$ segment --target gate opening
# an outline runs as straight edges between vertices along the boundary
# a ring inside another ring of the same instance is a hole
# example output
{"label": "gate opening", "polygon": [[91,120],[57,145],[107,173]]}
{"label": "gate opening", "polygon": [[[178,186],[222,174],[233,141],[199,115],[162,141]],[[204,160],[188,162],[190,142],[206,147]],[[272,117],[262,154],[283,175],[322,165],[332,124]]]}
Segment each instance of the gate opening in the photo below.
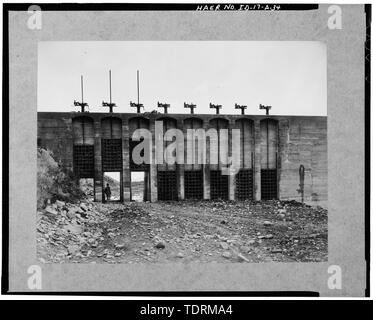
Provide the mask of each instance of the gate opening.
{"label": "gate opening", "polygon": [[177,186],[177,182],[176,171],[159,171],[159,169],[157,174],[158,196],[158,200],[163,201],[165,201],[178,200],[177,191],[178,190]]}
{"label": "gate opening", "polygon": [[149,177],[148,172],[144,171],[138,171],[136,172],[131,172],[131,201],[140,202],[148,201],[149,181]]}
{"label": "gate opening", "polygon": [[118,201],[118,203],[121,199],[121,173],[119,172],[104,172],[103,177],[103,196],[104,202],[114,202]]}
{"label": "gate opening", "polygon": [[94,201],[94,179],[92,178],[82,178],[80,179],[79,180],[79,187],[80,189],[85,195],[89,200]]}
{"label": "gate opening", "polygon": [[223,175],[221,171],[222,170],[211,170],[210,173],[210,194],[211,200],[227,200],[229,199],[228,192],[228,188],[229,184],[228,175]]}
{"label": "gate opening", "polygon": [[253,198],[253,170],[251,169],[241,169],[236,175],[236,190],[235,198],[238,200],[252,200]]}
{"label": "gate opening", "polygon": [[202,170],[194,171],[190,170],[192,171],[186,171],[185,170],[184,175],[185,200],[186,199],[200,200],[203,199],[203,174]]}

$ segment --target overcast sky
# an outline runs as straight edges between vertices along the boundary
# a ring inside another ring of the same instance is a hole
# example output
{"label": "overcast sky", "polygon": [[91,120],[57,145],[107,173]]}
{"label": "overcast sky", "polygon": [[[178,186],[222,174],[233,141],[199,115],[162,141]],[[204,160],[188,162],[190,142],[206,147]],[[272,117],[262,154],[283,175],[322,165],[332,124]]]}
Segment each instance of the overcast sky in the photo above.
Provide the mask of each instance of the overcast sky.
{"label": "overcast sky", "polygon": [[84,75],[84,99],[89,105],[89,112],[104,112],[108,108],[101,108],[101,102],[109,100],[109,69],[112,69],[112,92],[113,100],[118,106],[114,112],[135,112],[129,105],[129,101],[137,101],[136,70],[140,70],[140,102],[144,104],[146,112],[157,109],[157,101],[172,104],[169,113],[190,113],[182,107],[184,102],[198,104],[195,113],[216,113],[209,108],[209,102],[222,105],[221,114],[239,114],[239,110],[234,109],[234,103],[248,105],[247,114],[264,114],[258,108],[259,104],[272,105],[271,114],[282,115],[327,115],[326,54],[326,46],[319,42],[284,41],[280,42],[200,41],[153,41],[105,42],[40,42],[38,53],[38,111],[54,111],[67,112],[79,109],[73,106],[73,100],[81,100],[80,85],[80,76]]}

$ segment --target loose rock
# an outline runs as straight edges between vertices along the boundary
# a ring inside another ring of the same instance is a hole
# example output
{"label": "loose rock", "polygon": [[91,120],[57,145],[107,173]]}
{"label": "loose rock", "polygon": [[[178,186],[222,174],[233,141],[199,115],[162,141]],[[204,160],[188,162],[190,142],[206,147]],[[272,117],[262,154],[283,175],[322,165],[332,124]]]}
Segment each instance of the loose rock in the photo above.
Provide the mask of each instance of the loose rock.
{"label": "loose rock", "polygon": [[223,253],[222,256],[227,259],[229,259],[233,256],[232,255],[231,253],[226,251],[226,252]]}
{"label": "loose rock", "polygon": [[57,211],[50,206],[48,206],[45,208],[45,212],[52,215],[56,215],[58,214]]}
{"label": "loose rock", "polygon": [[165,248],[165,244],[162,242],[158,242],[155,246],[155,248],[160,249],[164,249]]}
{"label": "loose rock", "polygon": [[229,249],[229,245],[225,242],[221,242],[220,245],[224,250],[228,250]]}

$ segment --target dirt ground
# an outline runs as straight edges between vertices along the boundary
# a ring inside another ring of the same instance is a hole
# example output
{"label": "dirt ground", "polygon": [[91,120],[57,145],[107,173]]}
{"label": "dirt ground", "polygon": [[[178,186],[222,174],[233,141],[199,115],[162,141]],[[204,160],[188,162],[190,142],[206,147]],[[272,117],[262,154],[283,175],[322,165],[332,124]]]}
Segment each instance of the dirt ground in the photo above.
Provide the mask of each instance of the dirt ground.
{"label": "dirt ground", "polygon": [[63,263],[126,263],[215,262],[219,263],[240,262],[318,262],[327,260],[327,211],[319,207],[315,208],[295,202],[274,201],[252,202],[219,202],[203,201],[197,202],[181,201],[177,202],[137,203],[95,203],[81,204],[84,210],[62,203],[52,209],[53,213],[38,212],[38,256],[42,262]]}

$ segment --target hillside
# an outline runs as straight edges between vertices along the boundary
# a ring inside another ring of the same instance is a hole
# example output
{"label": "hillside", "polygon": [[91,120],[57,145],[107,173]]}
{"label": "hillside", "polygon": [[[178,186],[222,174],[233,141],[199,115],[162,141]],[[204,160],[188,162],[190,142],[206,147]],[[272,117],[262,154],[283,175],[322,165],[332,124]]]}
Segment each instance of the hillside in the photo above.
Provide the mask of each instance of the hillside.
{"label": "hillside", "polygon": [[84,194],[79,187],[71,171],[64,170],[54,159],[51,151],[39,148],[37,150],[37,209],[44,208],[49,203],[54,202],[58,200],[71,202],[75,202],[84,197]]}

